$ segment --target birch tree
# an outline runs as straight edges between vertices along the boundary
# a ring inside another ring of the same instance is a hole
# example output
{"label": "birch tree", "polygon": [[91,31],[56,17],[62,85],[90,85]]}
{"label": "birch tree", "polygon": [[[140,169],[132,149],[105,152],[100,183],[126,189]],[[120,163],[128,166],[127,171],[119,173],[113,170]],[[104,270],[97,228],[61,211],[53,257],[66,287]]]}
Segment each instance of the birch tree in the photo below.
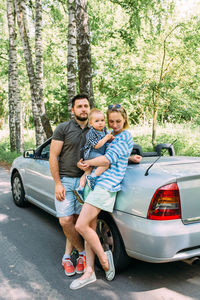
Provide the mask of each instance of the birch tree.
{"label": "birch tree", "polygon": [[41,119],[44,131],[45,131],[47,138],[51,137],[53,132],[52,131],[50,123],[48,117],[46,113],[43,97],[44,96],[43,87],[43,56],[42,35],[42,0],[36,0],[36,4],[35,31],[35,46],[36,66],[35,76],[36,82],[36,91],[37,89],[36,98],[36,102]]}
{"label": "birch tree", "polygon": [[36,145],[39,145],[44,142],[46,132],[46,137],[51,137],[52,133],[51,127],[48,118],[46,114],[45,109],[43,98],[43,91],[42,80],[43,76],[42,67],[41,32],[41,0],[36,0],[36,28],[35,32],[36,37],[35,41],[36,53],[36,67],[34,70],[33,58],[30,44],[30,40],[28,27],[27,20],[26,6],[24,0],[14,0],[17,17],[18,25],[24,52],[24,56],[30,85],[32,104],[33,118],[35,127],[36,139]]}
{"label": "birch tree", "polygon": [[87,0],[76,0],[76,15],[77,37],[77,41],[78,63],[78,69],[79,83],[79,87],[80,93],[87,94],[89,98],[91,107],[95,106],[94,105],[94,102],[92,82],[92,77],[91,58],[90,35],[89,24],[89,20],[87,10]]}
{"label": "birch tree", "polygon": [[37,146],[43,143],[45,138],[45,136],[38,109],[36,104],[37,94],[37,90],[36,83],[35,74],[32,57],[32,53],[31,51],[29,35],[27,23],[26,8],[25,3],[24,1],[14,0],[17,18],[18,25],[22,43],[23,47],[25,61],[26,63],[26,67],[28,75],[31,93],[32,105],[33,120],[35,129],[36,143]]}
{"label": "birch tree", "polygon": [[10,139],[10,145],[11,151],[23,152],[23,148],[24,144],[22,120],[21,106],[19,89],[18,84],[18,70],[17,61],[16,38],[16,18],[13,0],[7,0],[7,15],[9,35],[9,56],[8,79],[8,83],[9,117]]}
{"label": "birch tree", "polygon": [[68,96],[68,116],[71,118],[72,99],[77,92],[76,71],[77,62],[76,47],[76,26],[75,11],[75,7],[76,1],[74,0],[68,0],[68,48],[67,69],[67,76]]}

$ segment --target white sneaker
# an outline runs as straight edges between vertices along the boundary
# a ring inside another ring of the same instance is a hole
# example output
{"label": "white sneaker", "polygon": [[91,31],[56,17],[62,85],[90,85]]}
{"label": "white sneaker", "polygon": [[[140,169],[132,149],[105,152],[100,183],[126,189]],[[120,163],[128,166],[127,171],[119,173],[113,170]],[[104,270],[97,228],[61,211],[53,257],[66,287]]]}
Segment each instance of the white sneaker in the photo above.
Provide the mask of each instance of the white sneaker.
{"label": "white sneaker", "polygon": [[107,254],[109,265],[109,270],[105,272],[106,274],[106,278],[108,281],[112,281],[114,279],[115,275],[115,268],[113,258],[112,251],[110,250],[106,251],[105,252],[106,256]]}
{"label": "white sneaker", "polygon": [[96,276],[94,272],[93,272],[91,276],[88,278],[80,280],[82,279],[76,279],[73,281],[72,282],[70,285],[70,289],[74,290],[79,289],[87,285],[96,281]]}

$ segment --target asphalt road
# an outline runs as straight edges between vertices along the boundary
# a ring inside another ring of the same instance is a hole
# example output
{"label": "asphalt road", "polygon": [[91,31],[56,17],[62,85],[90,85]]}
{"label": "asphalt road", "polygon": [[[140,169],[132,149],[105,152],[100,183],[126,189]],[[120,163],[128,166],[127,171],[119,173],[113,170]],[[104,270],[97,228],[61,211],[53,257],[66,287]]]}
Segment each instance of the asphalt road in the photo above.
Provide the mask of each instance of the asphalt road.
{"label": "asphalt road", "polygon": [[75,299],[88,300],[93,299],[97,300],[101,299],[112,300],[173,300],[200,299],[200,264],[191,266],[183,262],[170,263],[166,264],[150,264],[133,260],[128,269],[118,274],[113,282],[109,282],[105,280],[104,272],[97,268],[96,273],[98,280],[94,283],[76,291],[69,290],[69,285],[73,279],[79,277],[68,278],[64,273],[61,264],[61,258],[63,254],[64,246],[64,238],[57,219],[51,216],[32,205],[24,209],[16,207],[13,202],[10,189],[9,174],[7,170],[0,168],[0,280],[0,299],[5,300],[62,300]]}

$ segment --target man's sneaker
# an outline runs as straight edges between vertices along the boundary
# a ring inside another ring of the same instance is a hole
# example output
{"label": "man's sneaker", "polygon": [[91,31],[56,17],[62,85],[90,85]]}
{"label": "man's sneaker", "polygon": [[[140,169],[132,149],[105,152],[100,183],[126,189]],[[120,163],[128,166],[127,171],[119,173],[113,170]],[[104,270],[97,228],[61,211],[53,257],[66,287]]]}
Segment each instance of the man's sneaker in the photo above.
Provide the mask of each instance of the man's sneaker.
{"label": "man's sneaker", "polygon": [[84,197],[84,189],[81,189],[79,186],[77,189],[73,190],[73,192],[79,202],[82,204],[84,203],[84,199],[83,201]]}
{"label": "man's sneaker", "polygon": [[84,255],[79,255],[79,257],[77,259],[76,268],[76,272],[77,274],[81,274],[84,273],[84,272],[86,268],[86,256]]}
{"label": "man's sneaker", "polygon": [[75,268],[71,260],[69,259],[65,259],[67,260],[62,260],[62,264],[64,268],[65,272],[65,273],[67,276],[71,276],[75,274],[76,270],[75,272]]}
{"label": "man's sneaker", "polygon": [[96,183],[97,177],[93,177],[90,175],[86,175],[86,180],[88,185],[91,190],[95,190],[94,189]]}

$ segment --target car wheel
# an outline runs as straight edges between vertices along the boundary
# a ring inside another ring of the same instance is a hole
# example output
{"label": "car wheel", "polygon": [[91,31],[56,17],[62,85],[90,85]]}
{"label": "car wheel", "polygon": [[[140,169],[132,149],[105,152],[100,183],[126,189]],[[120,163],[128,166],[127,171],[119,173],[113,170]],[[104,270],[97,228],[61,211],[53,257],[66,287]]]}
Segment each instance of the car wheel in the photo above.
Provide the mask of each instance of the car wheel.
{"label": "car wheel", "polygon": [[[130,261],[130,259],[127,254],[120,234],[118,229],[115,223],[110,215],[103,212],[101,212],[98,218],[97,225],[97,230],[96,230],[102,245],[104,249],[104,251],[111,250],[113,254],[114,264],[115,262],[115,267],[118,271],[126,267]],[[98,259],[96,259],[97,266],[98,265],[100,265]]]}
{"label": "car wheel", "polygon": [[12,191],[13,199],[16,205],[20,207],[24,207],[26,203],[25,198],[25,194],[23,184],[20,176],[18,172],[17,172],[13,175],[11,183],[12,185]]}

